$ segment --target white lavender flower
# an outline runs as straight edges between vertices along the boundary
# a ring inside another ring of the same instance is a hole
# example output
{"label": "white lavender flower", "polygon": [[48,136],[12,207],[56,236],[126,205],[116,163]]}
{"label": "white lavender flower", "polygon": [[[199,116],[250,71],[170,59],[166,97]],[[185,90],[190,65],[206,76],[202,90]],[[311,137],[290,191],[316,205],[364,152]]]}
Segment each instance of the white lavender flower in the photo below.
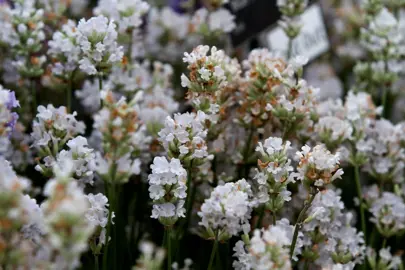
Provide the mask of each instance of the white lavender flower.
{"label": "white lavender flower", "polygon": [[193,263],[193,262],[190,258],[186,258],[184,261],[183,267],[180,268],[178,262],[174,262],[172,265],[172,269],[175,270],[190,270],[192,269],[191,266]]}
{"label": "white lavender flower", "polygon": [[149,186],[149,194],[154,203],[151,217],[159,220],[164,226],[171,226],[181,217],[185,217],[184,201],[187,196],[187,188],[186,184],[187,180],[187,172],[183,167],[179,160],[174,158],[169,161],[164,157],[155,157],[152,166],[151,164],[152,173],[148,176]]}
{"label": "white lavender flower", "polygon": [[381,53],[385,50],[390,46],[388,53],[389,53],[388,57],[390,57],[398,55],[398,46],[402,42],[403,38],[402,34],[401,34],[398,22],[394,15],[387,8],[382,8],[376,15],[369,24],[367,28],[361,28],[363,37],[362,41],[364,46],[370,51],[374,53]]}
{"label": "white lavender flower", "polygon": [[[290,233],[285,227],[279,224],[272,226],[272,225],[265,229],[260,230],[256,229],[253,233],[252,237],[248,243],[244,243],[243,241],[238,241],[233,249],[235,252],[233,256],[238,259],[233,262],[233,267],[238,270],[251,269],[271,269],[288,270],[292,268],[289,253],[289,246],[292,240],[292,229]],[[280,221],[288,224],[288,220],[284,220]]]}
{"label": "white lavender flower", "polygon": [[381,197],[376,200],[371,204],[370,211],[373,216],[369,220],[374,223],[379,232],[386,238],[399,234],[404,231],[405,227],[405,206],[404,202],[402,198],[392,193],[388,192],[383,192]]}
{"label": "white lavender flower", "polygon": [[[137,97],[136,97],[128,103],[124,97],[116,101],[111,91],[103,91],[101,95],[103,99],[103,108],[94,117],[94,128],[100,136],[102,141],[102,151],[96,153],[94,168],[104,181],[116,183],[124,183],[128,181],[130,176],[134,174],[140,174],[140,169],[141,161],[139,158],[139,153],[143,146],[148,144],[148,138],[144,136],[145,130],[142,126],[138,118],[138,113],[139,109],[136,105]],[[111,170],[113,167],[116,169]]]}
{"label": "white lavender flower", "polygon": [[17,122],[18,116],[16,112],[12,112],[13,109],[19,106],[19,102],[15,97],[15,93],[7,89],[4,89],[2,85],[0,85],[0,153],[4,153],[8,149],[10,142],[9,138],[11,135]]}
{"label": "white lavender flower", "polygon": [[364,167],[365,170],[371,175],[382,182],[389,182],[393,180],[400,181],[403,167],[404,169],[405,153],[401,145],[402,128],[401,125],[393,125],[390,121],[383,119],[371,121],[370,122],[364,133],[365,137],[356,143],[357,150],[366,156],[368,160]]}
{"label": "white lavender flower", "polygon": [[339,153],[333,154],[323,145],[317,145],[312,149],[306,145],[302,147],[302,151],[296,153],[297,159],[299,157],[298,174],[297,178],[306,182],[306,184],[320,188],[323,188],[330,183],[336,179],[341,178],[341,175],[343,175],[343,170],[339,168]]}
{"label": "white lavender flower", "polygon": [[2,172],[0,176],[0,197],[4,200],[2,203],[4,207],[0,215],[2,220],[10,225],[4,228],[4,230],[20,230],[23,225],[28,225],[40,220],[40,215],[35,208],[37,208],[35,200],[31,199],[28,195],[24,195],[23,192],[27,187],[27,182],[23,179],[18,177],[12,168],[10,163],[1,156],[0,157],[0,168]]}
{"label": "white lavender flower", "polygon": [[169,7],[166,6],[161,9],[153,8],[149,11],[145,40],[145,46],[146,52],[158,56],[160,60],[171,61],[176,61],[188,47],[187,37],[188,39],[190,20],[189,15],[177,13]]}
{"label": "white lavender flower", "polygon": [[[171,84],[173,72],[173,68],[170,64],[166,64],[156,61],[152,63],[146,60],[141,63],[137,62],[123,67],[114,67],[106,83],[106,88],[112,89],[114,93],[118,93],[130,99],[136,96],[142,90],[143,94],[139,104],[139,118],[145,125],[150,133],[156,136],[157,132],[161,129],[167,116],[171,115],[178,110],[179,105],[174,99],[174,91]],[[96,84],[85,83],[84,87],[80,94],[82,97],[82,103],[89,102],[93,102],[91,96],[90,92],[98,91]],[[86,92],[89,92],[88,96]]]}
{"label": "white lavender flower", "polygon": [[390,250],[390,247],[386,248],[383,248],[379,250],[378,255],[374,249],[370,247],[368,247],[366,253],[367,251],[367,259],[371,269],[373,270],[382,269],[394,270],[395,269],[401,269],[402,261],[401,256],[399,255],[393,255]]}
{"label": "white lavender flower", "polygon": [[15,3],[14,7],[8,10],[12,25],[13,31],[11,35],[7,40],[13,49],[13,64],[22,76],[30,78],[39,76],[43,74],[44,70],[41,65],[47,60],[45,56],[38,55],[43,46],[45,38],[44,25],[44,9],[36,9],[34,1],[20,1]]}
{"label": "white lavender flower", "polygon": [[[404,37],[402,33],[401,24],[394,15],[385,7],[381,1],[365,1],[366,20],[367,24],[365,28],[361,28],[361,35],[360,39],[361,43],[368,53],[370,57],[364,61],[360,62],[355,66],[354,71],[356,78],[356,82],[355,86],[356,90],[365,91],[375,94],[382,90],[384,96],[390,89],[384,90],[387,87],[392,88],[393,83],[397,81],[398,75],[403,69],[403,64],[402,57],[404,53]],[[382,106],[386,106],[385,101]]]}
{"label": "white lavender flower", "polygon": [[290,165],[291,161],[287,156],[287,152],[291,147],[291,143],[287,140],[284,144],[282,138],[270,137],[265,140],[263,145],[260,141],[255,150],[260,153],[262,158],[258,160],[259,171],[258,169],[254,178],[258,182],[259,186],[258,199],[260,203],[265,203],[267,209],[275,213],[281,209],[285,201],[291,200],[291,193],[287,188],[288,183],[295,182],[296,175],[293,172],[293,167]]}
{"label": "white lavender flower", "polygon": [[279,9],[282,14],[282,18],[278,22],[283,29],[286,34],[290,39],[294,39],[300,32],[302,26],[300,20],[300,15],[304,12],[308,2],[307,0],[300,1],[292,0],[278,0],[277,5]]}
{"label": "white lavender flower", "polygon": [[100,0],[97,6],[94,10],[95,15],[103,15],[108,17],[113,20],[118,24],[118,28],[120,33],[124,33],[128,30],[139,27],[142,23],[142,16],[146,14],[149,9],[149,5],[146,1],[138,0],[133,1],[131,0]]}
{"label": "white lavender flower", "polygon": [[[78,39],[79,33],[77,29],[76,21],[68,20],[67,23],[62,26],[60,31],[54,32],[52,39],[48,43],[49,48],[47,53],[53,58],[55,62],[52,66],[52,72],[57,76],[72,76],[72,73],[78,66],[81,55],[80,47],[78,43]],[[70,77],[66,77],[67,79],[71,79]]]}
{"label": "white lavender flower", "polygon": [[114,212],[110,213],[108,207],[109,207],[108,198],[101,193],[95,194],[89,194],[85,196],[90,204],[90,208],[87,211],[85,215],[86,219],[96,228],[95,232],[92,238],[93,243],[91,246],[93,254],[100,254],[102,246],[106,244],[110,240],[106,238],[106,227],[109,222],[113,224],[112,218],[114,217]]}
{"label": "white lavender flower", "polygon": [[69,140],[66,145],[68,146],[69,150],[62,150],[58,155],[56,159],[56,163],[63,163],[65,159],[70,159],[73,163],[73,167],[72,169],[73,173],[73,177],[78,180],[81,185],[89,184],[93,185],[93,171],[95,154],[93,153],[93,149],[89,148],[86,137],[78,136],[73,139]]}
{"label": "white lavender flower", "polygon": [[1,205],[0,218],[2,222],[1,233],[2,244],[4,248],[0,261],[4,265],[16,268],[23,267],[27,265],[26,259],[32,258],[31,250],[35,250],[37,245],[41,243],[42,238],[44,231],[42,213],[36,201],[23,193],[27,187],[28,181],[18,177],[11,167],[9,162],[4,159],[4,157],[0,156],[0,191]]}
{"label": "white lavender flower", "polygon": [[44,216],[45,229],[50,248],[59,254],[57,261],[58,267],[73,269],[80,265],[80,257],[81,253],[87,250],[87,243],[95,228],[92,222],[84,217],[89,209],[90,205],[82,189],[78,185],[70,176],[74,167],[72,160],[65,159],[64,163],[54,167],[54,172],[55,178],[49,180],[44,188],[44,194],[47,198],[41,206]]}
{"label": "white lavender flower", "polygon": [[[184,74],[181,75],[181,86],[188,88],[188,98],[191,99],[195,108],[202,111],[207,114],[213,116],[209,119],[215,123],[216,121],[215,115],[220,111],[220,105],[225,102],[222,97],[223,93],[227,87],[232,87],[232,85],[240,79],[240,66],[236,59],[232,59],[222,50],[218,50],[214,45],[210,50],[209,46],[198,45],[191,53],[184,52],[183,62],[188,64],[187,68],[190,72],[188,77]],[[209,51],[211,53],[207,55]]]}
{"label": "white lavender flower", "polygon": [[102,74],[108,71],[112,65],[120,61],[123,56],[123,48],[117,44],[117,33],[115,29],[116,26],[112,20],[100,15],[100,16],[90,18],[89,20],[81,19],[77,27],[78,34],[77,41],[80,46],[82,53],[82,58],[79,62],[80,66],[79,66],[82,71],[90,75]]}
{"label": "white lavender flower", "polygon": [[382,107],[376,107],[373,102],[371,97],[368,93],[362,92],[355,93],[351,90],[346,97],[345,101],[344,106],[346,113],[346,118],[354,123],[359,127],[364,126],[364,122],[367,118],[374,117],[382,113]]}
{"label": "white lavender flower", "polygon": [[238,121],[244,125],[253,125],[256,127],[261,128],[267,124],[275,122],[275,126],[281,126],[283,130],[279,130],[284,134],[284,140],[295,134],[305,132],[308,126],[312,126],[312,121],[311,116],[315,111],[319,89],[309,86],[306,81],[302,78],[302,66],[306,61],[305,57],[296,57],[289,63],[285,62],[282,58],[277,55],[270,52],[266,49],[255,49],[250,52],[248,59],[243,62],[243,65],[247,70],[245,74],[246,87],[240,87],[241,95],[239,103],[241,107],[240,114]]}
{"label": "white lavender flower", "polygon": [[51,175],[50,167],[52,167],[57,155],[67,142],[69,140],[74,138],[79,134],[83,134],[85,129],[84,123],[76,120],[76,111],[72,114],[67,114],[64,106],[57,108],[50,104],[46,107],[42,106],[38,106],[38,113],[33,123],[33,131],[31,135],[33,138],[33,142],[32,146],[36,148],[39,152],[39,156],[43,158],[44,164],[37,164],[36,169],[46,175]]}
{"label": "white lavender flower", "polygon": [[139,244],[139,249],[141,253],[140,257],[137,259],[137,263],[136,264],[132,269],[133,270],[141,270],[158,269],[162,268],[163,263],[166,255],[165,253],[166,253],[164,249],[156,246],[153,242],[142,240]]}
{"label": "white lavender flower", "polygon": [[221,186],[217,186],[212,192],[210,198],[206,199],[202,205],[198,215],[202,220],[198,223],[205,228],[207,238],[216,238],[217,241],[224,241],[244,230],[244,227],[249,226],[249,218],[250,220],[252,210],[256,203],[253,198],[253,194],[250,186],[244,178],[234,183],[227,183]]}
{"label": "white lavender flower", "polygon": [[224,8],[220,8],[216,10],[211,12],[205,8],[201,8],[196,11],[191,19],[191,23],[194,31],[204,36],[212,37],[213,36],[219,37],[224,34],[232,32],[236,26],[235,20],[235,16],[226,9]]}
{"label": "white lavender flower", "polygon": [[350,225],[352,215],[348,213],[343,213],[344,205],[338,192],[331,190],[327,190],[317,194],[308,212],[308,217],[304,222],[302,231],[304,236],[303,241],[303,247],[302,256],[309,262],[319,266],[332,266],[336,264],[341,264],[349,269],[353,269],[354,265],[362,262],[365,250],[363,233],[358,231]]}
{"label": "white lavender flower", "polygon": [[[222,63],[221,62],[225,56],[224,51],[218,50],[215,46],[211,48],[208,46],[198,45],[190,54],[186,52],[184,54],[183,61],[189,65],[189,69],[197,71],[190,76],[192,77],[197,76],[196,82],[200,82],[201,85],[196,84],[195,87],[199,87],[201,89],[200,91],[206,87],[220,88],[226,86],[226,80],[225,73],[222,67]],[[183,75],[182,76],[182,86],[191,88],[192,84],[190,80]],[[207,53],[210,51],[211,55],[207,57]],[[195,91],[199,91],[196,88]]]}
{"label": "white lavender flower", "polygon": [[[32,139],[30,135],[26,133],[26,129],[21,122],[17,122],[14,127],[14,129],[9,138],[9,142],[7,150],[3,153],[5,158],[11,162],[14,168],[18,171],[24,171],[27,166],[33,164],[34,162],[33,152],[30,146],[32,143]],[[6,141],[6,138],[3,139]]]}
{"label": "white lavender flower", "polygon": [[100,93],[99,86],[99,82],[95,80],[95,81],[92,82],[88,80],[86,80],[82,86],[82,88],[75,91],[75,95],[80,101],[86,112],[90,113],[94,113],[99,110],[101,103]]}
{"label": "white lavender flower", "polygon": [[170,157],[174,157],[180,159],[185,166],[189,166],[191,161],[196,165],[201,165],[205,158],[211,159],[213,157],[208,154],[207,147],[205,140],[207,133],[207,131],[204,126],[204,122],[207,116],[202,111],[198,111],[197,114],[193,113],[175,114],[173,119],[169,115],[166,119],[164,128],[158,133],[159,139],[168,153]]}
{"label": "white lavender flower", "polygon": [[314,128],[320,138],[321,142],[325,143],[328,148],[332,150],[338,146],[346,140],[351,138],[353,130],[353,128],[349,122],[338,118],[334,116],[324,116],[319,119]]}

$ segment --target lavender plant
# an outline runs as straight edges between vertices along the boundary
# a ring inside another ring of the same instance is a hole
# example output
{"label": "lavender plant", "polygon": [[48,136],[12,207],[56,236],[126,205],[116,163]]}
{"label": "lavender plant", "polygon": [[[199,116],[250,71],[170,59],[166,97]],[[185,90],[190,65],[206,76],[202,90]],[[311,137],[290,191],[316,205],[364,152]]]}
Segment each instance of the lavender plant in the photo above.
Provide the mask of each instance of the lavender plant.
{"label": "lavender plant", "polygon": [[[367,0],[348,5],[346,0],[326,3],[324,13],[333,23],[331,41],[337,40],[331,56],[309,63],[305,55],[293,55],[292,43],[303,27],[300,17],[305,11],[308,3],[302,0],[276,1],[282,15],[279,24],[289,39],[287,58],[265,48],[232,47],[228,34],[241,29],[226,0],[186,1],[101,0],[97,1],[20,0],[0,2],[0,206],[0,269],[184,269],[241,269],[245,270],[290,269],[404,269],[405,201],[405,156],[403,75],[404,61],[404,1]],[[341,16],[343,6],[357,16]]]}

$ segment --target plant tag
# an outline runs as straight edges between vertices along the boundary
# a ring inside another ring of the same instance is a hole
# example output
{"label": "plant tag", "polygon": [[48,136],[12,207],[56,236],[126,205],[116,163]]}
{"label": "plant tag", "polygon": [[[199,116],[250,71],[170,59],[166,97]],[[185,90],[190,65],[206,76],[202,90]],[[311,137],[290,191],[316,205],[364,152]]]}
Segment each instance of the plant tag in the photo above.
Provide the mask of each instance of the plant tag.
{"label": "plant tag", "polygon": [[[291,56],[301,55],[308,57],[309,60],[313,60],[324,53],[329,50],[330,46],[327,33],[322,14],[321,8],[318,4],[314,4],[308,8],[301,16],[302,27],[300,34],[292,41],[292,47]],[[287,56],[289,40],[281,27],[277,26],[266,35],[268,46],[274,51],[281,53],[282,55]]]}

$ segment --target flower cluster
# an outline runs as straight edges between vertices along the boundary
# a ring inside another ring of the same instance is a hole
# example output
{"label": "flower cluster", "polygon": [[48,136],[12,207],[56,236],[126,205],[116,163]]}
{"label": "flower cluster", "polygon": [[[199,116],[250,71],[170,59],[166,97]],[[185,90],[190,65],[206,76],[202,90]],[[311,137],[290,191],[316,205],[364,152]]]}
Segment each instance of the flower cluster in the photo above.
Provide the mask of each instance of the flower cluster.
{"label": "flower cluster", "polygon": [[[86,137],[78,136],[73,139],[69,140],[66,144],[69,150],[64,150],[60,151],[56,158],[56,163],[62,163],[67,159],[71,160],[73,164],[72,173],[73,171],[73,177],[78,180],[82,184],[93,184],[93,164],[95,156],[93,152],[93,149],[89,148]],[[50,166],[47,163],[46,166]]]}
{"label": "flower cluster", "polygon": [[[276,225],[270,226],[266,229],[258,230],[257,228],[253,233],[252,237],[246,244],[242,241],[238,241],[234,248],[234,255],[237,259],[233,264],[234,269],[271,269],[288,270],[292,268],[289,256],[289,250],[288,248],[291,243],[292,227],[288,225],[288,220],[283,219]],[[290,227],[286,229],[286,225]]]}
{"label": "flower cluster", "polygon": [[363,233],[356,230],[350,223],[352,216],[350,213],[343,213],[344,205],[337,191],[327,190],[317,194],[308,213],[308,218],[304,221],[303,230],[303,246],[302,255],[304,259],[310,262],[323,267],[330,265],[343,265],[351,269],[357,264],[362,262],[365,250]]}
{"label": "flower cluster", "polygon": [[182,166],[179,160],[174,158],[169,161],[164,157],[155,157],[151,166],[152,172],[148,177],[149,185],[149,194],[154,203],[151,217],[157,219],[166,226],[171,226],[181,217],[185,217],[184,199],[187,197],[187,188],[186,184],[187,180],[187,171]]}
{"label": "flower cluster", "polygon": [[250,227],[248,220],[251,216],[252,209],[256,204],[253,198],[253,194],[250,186],[244,178],[234,183],[227,183],[221,186],[217,186],[212,192],[209,198],[204,201],[198,214],[201,219],[199,225],[203,226],[206,231],[204,234],[207,238],[214,239],[217,241],[225,241],[242,231],[249,231]]}
{"label": "flower cluster", "polygon": [[[300,16],[305,10],[306,6],[307,6],[308,2],[307,0],[277,0],[277,4],[281,13],[282,13],[282,17],[278,22],[290,40],[290,44],[293,39],[299,35],[301,29]],[[291,45],[289,45],[287,56],[289,59],[291,55]]]}
{"label": "flower cluster", "polygon": [[191,23],[194,31],[204,36],[213,37],[219,37],[225,33],[230,33],[235,29],[236,25],[235,20],[235,16],[228,10],[224,8],[220,8],[210,12],[207,8],[201,8],[195,12],[191,19]]}
{"label": "flower cluster", "polygon": [[95,228],[90,219],[83,218],[86,214],[90,206],[86,196],[76,182],[70,176],[74,167],[73,162],[67,158],[64,163],[54,167],[54,172],[55,178],[49,180],[44,188],[44,194],[47,198],[41,206],[44,216],[45,231],[47,234],[47,240],[51,251],[57,252],[58,255],[54,266],[66,268],[77,268],[80,264],[80,257],[81,253],[87,250],[87,241],[92,234]]}
{"label": "flower cluster", "polygon": [[139,245],[139,249],[141,253],[141,255],[137,261],[136,265],[133,268],[133,270],[139,270],[160,269],[162,266],[163,262],[165,258],[165,250],[161,248],[156,246],[153,242],[143,240]]}
{"label": "flower cluster", "polygon": [[314,186],[320,189],[324,188],[336,179],[340,178],[343,174],[343,170],[339,166],[339,153],[333,154],[323,145],[318,145],[311,149],[312,148],[306,145],[302,147],[302,151],[298,151],[296,155],[299,160],[298,171],[297,178],[304,181],[305,184],[309,186]]}
{"label": "flower cluster", "polygon": [[1,146],[8,144],[7,150],[3,153],[5,158],[11,162],[14,168],[18,171],[24,171],[28,165],[32,165],[34,162],[33,154],[34,150],[29,147],[32,143],[32,139],[30,135],[26,133],[26,127],[22,123],[18,122],[14,125],[14,129],[9,139],[9,144],[4,136],[2,140],[5,142]]}
{"label": "flower cluster", "polygon": [[398,177],[397,182],[399,182],[401,177],[400,171],[404,168],[405,154],[404,150],[401,145],[401,141],[402,131],[401,124],[397,125],[393,125],[390,121],[381,118],[380,120],[372,121],[369,126],[365,131],[365,138],[357,143],[358,150],[368,157],[368,161],[363,168],[371,175],[382,182],[392,181],[394,179]]}
{"label": "flower cluster", "polygon": [[119,32],[125,32],[131,29],[139,27],[142,23],[142,16],[146,14],[149,9],[149,5],[147,2],[140,0],[133,1],[129,0],[101,0],[93,12],[98,15],[103,15],[108,17],[113,20],[118,24]]}
{"label": "flower cluster", "polygon": [[[191,53],[184,53],[183,61],[189,65],[187,67],[190,72],[189,76],[182,74],[181,79],[181,83],[183,87],[187,87],[188,91],[188,98],[192,100],[196,109],[212,115],[217,114],[224,109],[219,106],[226,102],[224,95],[225,90],[240,79],[240,67],[236,60],[228,57],[223,50],[218,50],[215,46],[210,49],[210,47],[200,45],[194,49]],[[210,55],[206,54],[210,51]]]}
{"label": "flower cluster", "polygon": [[164,149],[168,152],[169,156],[180,159],[187,168],[192,162],[194,166],[201,165],[205,159],[209,159],[213,157],[208,154],[206,140],[207,131],[204,126],[204,123],[206,119],[206,115],[202,111],[198,111],[197,114],[193,113],[175,114],[173,119],[169,115],[166,119],[164,128],[158,133],[159,139],[163,145]]}
{"label": "flower cluster", "polygon": [[393,255],[390,250],[389,246],[388,248],[383,248],[379,250],[378,255],[377,254],[374,249],[370,248],[367,249],[367,260],[372,270],[383,269],[400,269],[402,262],[401,257],[398,255]]}
{"label": "flower cluster", "polygon": [[112,65],[120,61],[123,56],[123,48],[117,44],[117,33],[115,29],[116,26],[112,20],[100,15],[100,16],[90,18],[89,20],[81,19],[78,24],[77,29],[78,32],[77,37],[77,41],[80,46],[82,53],[82,57],[79,62],[80,66],[79,66],[82,71],[90,75],[103,74],[109,71]]}
{"label": "flower cluster", "polygon": [[[374,270],[402,269],[403,261],[401,239],[405,231],[405,154],[404,87],[405,39],[405,0],[323,1],[320,9],[328,24],[328,56],[314,56],[309,52],[318,45],[318,31],[299,18],[305,14],[308,0],[277,0],[277,5],[282,15],[277,28],[288,42],[279,52],[257,47],[264,40],[251,31],[251,16],[265,16],[249,10],[258,6],[251,1],[209,0],[155,0],[0,0],[0,154],[0,269],[180,269],[258,269],[304,269],[345,270],[368,267]],[[297,56],[296,43],[302,36],[307,50]],[[235,249],[225,252],[222,246],[225,241]],[[211,253],[200,247],[212,245]],[[191,242],[198,248],[187,248]]]}
{"label": "flower cluster", "polygon": [[103,98],[103,107],[94,117],[94,127],[99,135],[102,139],[101,152],[96,152],[95,163],[95,171],[106,181],[112,183],[126,183],[131,175],[140,173],[140,168],[141,162],[138,156],[139,149],[145,141],[139,120],[136,105],[136,97],[128,103],[123,97],[116,102],[111,91],[102,92]]}
{"label": "flower cluster", "polygon": [[45,38],[44,9],[35,9],[35,1],[18,1],[13,8],[8,9],[8,12],[11,19],[12,30],[9,37],[5,40],[13,49],[13,64],[17,69],[20,74],[24,77],[29,78],[39,77],[43,74],[44,70],[42,66],[46,60],[45,56],[39,54],[43,46]]}
{"label": "flower cluster", "polygon": [[0,153],[4,153],[7,149],[9,144],[9,138],[11,135],[17,122],[18,116],[16,112],[12,112],[13,109],[19,106],[19,102],[16,100],[15,93],[10,91],[11,90],[4,89],[2,85],[0,85]]}
{"label": "flower cluster", "polygon": [[[334,100],[327,100],[318,104],[316,110],[319,117],[318,122],[314,125],[314,129],[321,142],[325,144],[330,151],[336,151],[339,147],[342,151],[342,145],[349,148],[349,157],[342,156],[342,159],[349,159],[350,163],[354,164],[358,166],[362,165],[366,162],[368,158],[366,154],[370,149],[369,144],[371,141],[366,139],[371,130],[376,117],[381,114],[382,108],[375,106],[370,95],[363,92],[355,93],[351,90],[347,95],[344,104],[340,99]],[[345,143],[350,142],[349,145]]]}
{"label": "flower cluster", "polygon": [[285,201],[289,201],[291,198],[291,193],[287,188],[288,184],[295,181],[294,178],[296,176],[291,165],[291,161],[288,157],[287,153],[291,148],[289,140],[285,144],[281,138],[271,137],[264,141],[263,145],[260,141],[255,150],[261,154],[261,159],[258,160],[258,165],[259,169],[254,178],[257,182],[259,186],[258,198],[261,203],[265,203],[267,209],[274,213],[278,212],[283,206]]}
{"label": "flower cluster", "polygon": [[[142,90],[143,94],[142,99],[139,103],[139,117],[151,134],[155,135],[159,131],[163,124],[165,118],[178,110],[178,104],[174,99],[174,92],[172,88],[172,82],[173,69],[170,64],[166,64],[156,61],[152,63],[148,60],[141,63],[137,62],[123,67],[114,67],[106,83],[106,87],[111,88],[113,92],[131,99],[135,96]],[[94,83],[86,81],[83,90],[79,93],[84,104],[93,103],[91,98],[98,90],[98,86]]]}
{"label": "flower cluster", "polygon": [[152,54],[156,54],[160,56],[159,60],[171,61],[175,61],[189,46],[187,38],[187,35],[190,34],[189,27],[189,23],[190,17],[186,14],[182,14],[175,12],[171,7],[164,7],[161,9],[155,8],[151,8],[148,17],[148,22],[145,39],[145,46],[148,52]]}
{"label": "flower cluster", "polygon": [[334,150],[344,142],[350,140],[353,132],[353,128],[349,121],[345,119],[341,119],[335,116],[324,116],[320,118],[316,124],[315,123],[314,130],[318,135],[320,140],[326,145],[328,149]]}
{"label": "flower cluster", "polygon": [[100,96],[99,83],[98,81],[94,81],[86,80],[81,88],[76,90],[75,95],[80,101],[83,106],[88,113],[93,113],[97,112],[101,105],[101,100]]}
{"label": "flower cluster", "polygon": [[402,70],[403,64],[400,59],[404,52],[404,41],[401,32],[400,24],[392,13],[384,7],[374,7],[368,11],[369,21],[368,28],[361,28],[361,38],[362,44],[371,55],[371,61],[365,62],[361,62],[355,66],[355,72],[358,77],[358,88],[374,93],[379,90],[377,89],[386,85],[391,85],[396,81],[398,73]]}
{"label": "flower cluster", "polygon": [[33,146],[39,151],[39,157],[44,160],[44,164],[38,164],[36,167],[37,170],[49,176],[51,171],[46,168],[52,168],[53,164],[58,154],[68,141],[74,138],[79,134],[83,134],[85,129],[84,123],[76,120],[76,113],[70,114],[66,113],[66,107],[62,107],[56,108],[50,104],[46,107],[42,106],[38,106],[38,112],[36,116],[36,121],[33,122],[33,132],[30,134],[33,138]]}
{"label": "flower cluster", "polygon": [[[23,266],[28,266],[30,262],[28,260],[31,253],[22,247],[35,248],[31,241],[38,243],[43,232],[42,223],[42,217],[41,210],[34,199],[32,199],[27,195],[22,194],[26,188],[28,183],[18,177],[17,176],[10,165],[10,163],[0,156],[0,168],[1,172],[0,181],[0,196],[1,206],[0,217],[1,223],[0,238],[0,242],[3,248],[0,260],[2,264],[14,267]],[[28,242],[25,238],[29,239]]]}
{"label": "flower cluster", "polygon": [[48,53],[53,58],[55,63],[52,66],[52,71],[54,75],[67,79],[74,75],[73,71],[77,69],[79,62],[81,58],[81,50],[79,45],[78,47],[78,39],[79,33],[77,30],[77,26],[75,21],[69,20],[62,26],[60,31],[55,32],[52,39],[48,44],[49,48]]}
{"label": "flower cluster", "polygon": [[302,66],[307,62],[307,58],[299,57],[294,58],[289,64],[266,49],[254,49],[249,55],[248,59],[244,61],[244,65],[247,69],[245,77],[246,85],[241,88],[241,108],[238,110],[241,115],[239,121],[244,124],[251,125],[261,128],[269,123],[276,127],[281,126],[284,139],[303,131],[305,126],[312,122],[311,116],[315,111],[319,89],[309,86],[305,80],[301,78],[302,74]]}
{"label": "flower cluster", "polygon": [[113,223],[114,211],[110,215],[108,207],[109,205],[107,197],[101,193],[95,194],[91,194],[85,195],[90,205],[85,215],[86,219],[96,228],[93,238],[93,242],[89,243],[94,254],[100,254],[102,246],[106,244],[110,240],[106,238],[106,228],[109,223]]}
{"label": "flower cluster", "polygon": [[405,204],[402,198],[390,192],[383,192],[381,196],[372,202],[370,209],[372,216],[370,219],[376,226],[378,230],[384,237],[388,237],[399,234],[404,231],[405,227]]}

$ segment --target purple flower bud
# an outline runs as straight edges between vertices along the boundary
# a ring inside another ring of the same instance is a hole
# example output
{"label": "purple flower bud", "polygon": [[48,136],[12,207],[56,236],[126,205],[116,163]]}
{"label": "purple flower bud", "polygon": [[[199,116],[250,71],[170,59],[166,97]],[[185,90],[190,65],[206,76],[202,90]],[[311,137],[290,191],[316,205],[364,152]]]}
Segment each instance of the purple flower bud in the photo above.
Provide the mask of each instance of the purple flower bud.
{"label": "purple flower bud", "polygon": [[16,98],[15,96],[15,92],[11,91],[10,90],[9,97],[9,102],[8,100],[6,107],[7,105],[7,109],[11,110],[13,108],[18,107],[20,106],[19,102]]}

